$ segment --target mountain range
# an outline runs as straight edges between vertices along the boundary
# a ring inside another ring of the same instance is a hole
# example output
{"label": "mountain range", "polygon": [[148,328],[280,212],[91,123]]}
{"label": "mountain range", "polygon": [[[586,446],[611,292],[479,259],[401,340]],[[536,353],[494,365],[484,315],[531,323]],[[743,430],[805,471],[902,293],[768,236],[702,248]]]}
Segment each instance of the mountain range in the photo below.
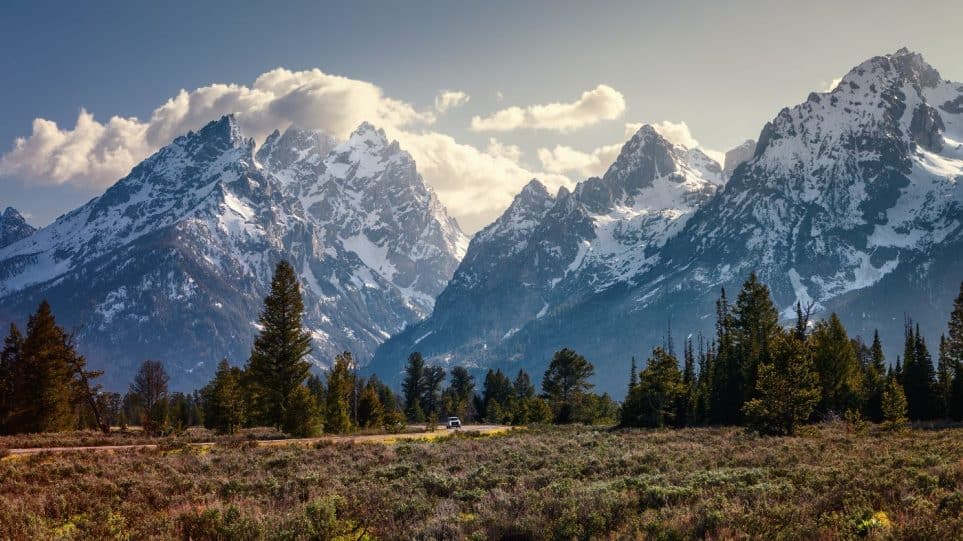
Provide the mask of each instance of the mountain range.
{"label": "mountain range", "polygon": [[105,385],[122,390],[143,358],[163,359],[177,389],[203,386],[223,356],[238,364],[247,358],[275,263],[286,258],[298,271],[305,300],[304,321],[313,338],[312,362],[324,368],[339,351],[352,351],[364,370],[396,384],[409,352],[421,351],[430,363],[529,371],[537,377],[559,347],[572,347],[594,362],[598,389],[621,395],[631,361],[670,339],[713,335],[715,301],[724,287],[732,297],[753,270],[771,287],[774,300],[788,322],[796,302],[815,308],[817,317],[837,311],[853,335],[868,337],[879,328],[892,361],[907,315],[917,320],[932,341],[939,335],[963,274],[963,84],[947,81],[918,54],[903,49],[856,65],[832,91],[811,93],[805,102],[781,111],[752,139],[729,151],[722,165],[700,150],[671,142],[650,125],[640,127],[605,173],[553,194],[539,180],[531,179],[501,216],[469,240],[422,178],[411,156],[376,127],[364,122],[345,140],[294,126],[272,133],[259,145],[243,135],[234,116],[226,116],[179,138],[142,162],[103,194],[36,231],[11,207],[0,216],[0,321],[22,321],[46,297],[94,368],[106,369]]}
{"label": "mountain range", "polygon": [[632,356],[643,357],[675,331],[677,338],[713,335],[714,302],[723,287],[733,296],[751,271],[771,287],[774,301],[789,321],[795,304],[812,305],[818,318],[837,311],[853,335],[870,337],[876,328],[888,339],[887,349],[894,360],[906,315],[918,321],[934,341],[943,327],[961,280],[963,224],[963,84],[946,81],[918,54],[902,49],[891,55],[875,57],[852,69],[831,92],[812,93],[804,103],[782,110],[762,129],[757,142],[748,141],[729,153],[733,160],[724,169],[697,150],[671,144],[650,127],[642,126],[602,178],[591,178],[553,197],[535,180],[528,185],[500,219],[474,237],[449,286],[440,294],[432,315],[389,340],[379,348],[369,369],[390,378],[398,374],[407,352],[419,349],[430,362],[542,372],[556,349],[571,346],[595,363],[599,389],[621,393]]}
{"label": "mountain range", "polygon": [[[434,297],[443,289],[461,257],[468,241],[416,170],[411,157],[371,124],[363,124],[341,144],[320,132],[292,128],[271,134],[255,153],[255,142],[242,136],[234,116],[226,116],[174,141],[141,163],[103,194],[49,225],[0,249],[0,315],[6,320],[23,321],[43,297],[51,301],[60,322],[75,333],[76,340],[94,368],[106,368],[105,385],[124,389],[142,359],[163,359],[176,388],[192,389],[205,383],[220,358],[242,363],[249,353],[261,305],[277,262],[286,258],[299,271],[306,308],[304,321],[313,338],[313,362],[324,367],[340,351],[352,351],[362,360],[370,358],[379,342],[430,313]],[[4,239],[16,235],[9,212],[4,215]]]}

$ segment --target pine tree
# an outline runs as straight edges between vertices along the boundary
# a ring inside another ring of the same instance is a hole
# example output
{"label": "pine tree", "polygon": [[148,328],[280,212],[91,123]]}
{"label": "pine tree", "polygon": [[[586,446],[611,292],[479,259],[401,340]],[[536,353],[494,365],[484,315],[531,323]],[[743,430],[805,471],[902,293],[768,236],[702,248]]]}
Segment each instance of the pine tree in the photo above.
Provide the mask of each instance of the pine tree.
{"label": "pine tree", "polygon": [[683,397],[685,389],[683,383],[683,378],[678,366],[678,360],[667,351],[658,346],[653,352],[639,378],[640,426],[652,427],[677,426],[681,423],[677,418],[679,410],[679,404]]}
{"label": "pine tree", "polygon": [[447,414],[458,416],[464,422],[470,420],[475,385],[474,378],[466,368],[462,366],[454,366],[451,371],[451,381],[447,391],[450,398],[447,408]]}
{"label": "pine tree", "polygon": [[641,398],[636,360],[634,356],[631,359],[630,377],[626,395],[623,401],[619,416],[620,420],[619,425],[625,427],[641,426],[642,421]]}
{"label": "pine tree", "polygon": [[417,351],[409,355],[408,362],[405,371],[405,377],[402,386],[405,413],[409,421],[414,422],[423,422],[426,418],[421,404],[421,400],[423,395],[425,364],[421,354]]}
{"label": "pine tree", "polygon": [[906,331],[906,340],[904,348],[904,363],[902,369],[902,383],[908,406],[908,418],[915,420],[931,419],[934,413],[935,375],[933,364],[924,339],[917,326],[915,330],[910,322]]}
{"label": "pine tree", "polygon": [[355,385],[354,377],[351,371],[353,366],[353,360],[350,352],[345,352],[336,356],[334,363],[327,375],[326,404],[325,410],[326,418],[324,425],[327,432],[339,434],[350,432],[353,428],[351,416],[351,398]]}
{"label": "pine tree", "polygon": [[78,384],[75,378],[75,362],[77,355],[66,332],[57,325],[49,303],[42,300],[36,313],[28,319],[27,333],[22,342],[20,350],[20,369],[15,370],[17,389],[13,398],[15,413],[11,428],[11,432],[44,432],[74,429],[78,426],[77,408],[78,398]]}
{"label": "pine tree", "polygon": [[497,424],[511,422],[512,414],[512,398],[514,394],[514,388],[511,381],[500,369],[496,370],[489,369],[483,384],[483,391],[481,403],[481,412],[486,422]]}
{"label": "pine tree", "polygon": [[952,367],[953,377],[947,410],[950,417],[955,420],[963,420],[963,283],[961,283],[959,295],[954,302],[948,324],[948,331],[946,349],[947,362]]}
{"label": "pine tree", "polygon": [[675,418],[675,422],[677,426],[693,426],[696,422],[697,398],[697,383],[695,371],[695,358],[691,339],[687,339],[684,344],[682,377],[683,393],[678,402],[679,406]]}
{"label": "pine tree", "polygon": [[360,396],[358,410],[358,423],[361,428],[372,428],[384,426],[384,409],[376,385],[370,380],[364,387]]}
{"label": "pine tree", "polygon": [[895,378],[889,378],[882,400],[883,422],[884,428],[895,430],[905,427],[907,420],[907,410],[908,412],[907,400],[903,387]]}
{"label": "pine tree", "polygon": [[821,387],[821,398],[817,410],[824,413],[834,412],[840,413],[859,408],[859,399],[861,391],[862,375],[856,353],[843,325],[835,313],[827,320],[818,322],[809,338],[813,355],[813,359]]}
{"label": "pine tree", "polygon": [[778,435],[793,435],[798,426],[809,418],[820,399],[820,389],[811,352],[801,339],[797,339],[798,334],[780,333],[771,341],[770,361],[760,366],[756,389],[758,396],[745,404],[744,411],[749,428],[761,434]]}
{"label": "pine tree", "polygon": [[780,329],[778,322],[778,313],[771,299],[769,288],[759,280],[753,271],[744,283],[733,310],[734,320],[736,365],[738,365],[738,376],[739,402],[736,409],[737,414],[741,412],[742,405],[754,395],[756,374],[759,365],[768,362],[769,343]]}
{"label": "pine tree", "polygon": [[870,350],[869,361],[864,368],[864,381],[865,411],[868,418],[875,422],[883,421],[882,410],[882,395],[887,385],[885,357],[883,351],[878,331],[875,331],[873,340]]}
{"label": "pine tree", "polygon": [[425,414],[427,423],[429,430],[433,430],[437,424],[441,411],[441,395],[442,385],[446,376],[445,370],[441,367],[432,365],[425,368],[424,375],[423,393],[421,398],[422,408]]}
{"label": "pine tree", "polygon": [[936,396],[934,402],[935,407],[934,416],[938,418],[949,418],[950,406],[952,400],[953,384],[955,369],[949,355],[949,345],[945,335],[941,335],[939,349],[939,354],[936,375]]}
{"label": "pine tree", "polygon": [[247,416],[246,405],[242,388],[242,374],[239,368],[230,366],[227,359],[222,359],[218,365],[213,379],[201,390],[201,394],[204,411],[204,423],[206,427],[226,434],[233,434],[245,424]]}
{"label": "pine tree", "polygon": [[565,348],[555,353],[551,362],[543,377],[542,390],[552,407],[557,423],[569,423],[573,421],[576,407],[582,395],[590,390],[593,386],[588,380],[594,373],[594,366],[584,357],[570,349]]}
{"label": "pine tree", "polygon": [[712,356],[711,386],[709,388],[709,422],[713,424],[735,424],[740,420],[741,397],[741,369],[735,349],[735,336],[733,315],[724,288],[716,304],[716,313],[717,317],[715,350]]}
{"label": "pine tree", "polygon": [[285,433],[297,437],[314,437],[320,435],[322,428],[322,421],[314,395],[305,385],[300,385],[289,395],[288,405],[285,409],[285,415],[282,422],[282,428]]}
{"label": "pine tree", "polygon": [[22,351],[23,337],[16,325],[11,322],[9,333],[5,339],[3,349],[0,353],[0,434],[8,434],[12,433],[11,427],[16,425],[17,407],[16,400],[20,386],[21,375],[18,373],[23,369],[22,360]]}
{"label": "pine tree", "polygon": [[303,303],[297,277],[292,266],[284,260],[277,264],[269,293],[264,302],[264,307],[259,317],[260,332],[254,343],[247,369],[254,393],[259,421],[278,428],[283,427],[292,394],[302,386],[310,371],[310,364],[304,359],[311,352],[310,335],[302,326]]}

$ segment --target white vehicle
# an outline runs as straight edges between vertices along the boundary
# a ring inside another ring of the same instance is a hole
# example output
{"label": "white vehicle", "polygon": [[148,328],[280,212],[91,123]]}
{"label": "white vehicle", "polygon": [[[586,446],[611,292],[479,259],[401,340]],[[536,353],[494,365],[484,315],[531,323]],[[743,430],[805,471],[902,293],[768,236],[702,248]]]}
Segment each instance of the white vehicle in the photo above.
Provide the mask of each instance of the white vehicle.
{"label": "white vehicle", "polygon": [[447,418],[446,425],[446,429],[457,429],[461,428],[462,424],[459,417],[452,416]]}

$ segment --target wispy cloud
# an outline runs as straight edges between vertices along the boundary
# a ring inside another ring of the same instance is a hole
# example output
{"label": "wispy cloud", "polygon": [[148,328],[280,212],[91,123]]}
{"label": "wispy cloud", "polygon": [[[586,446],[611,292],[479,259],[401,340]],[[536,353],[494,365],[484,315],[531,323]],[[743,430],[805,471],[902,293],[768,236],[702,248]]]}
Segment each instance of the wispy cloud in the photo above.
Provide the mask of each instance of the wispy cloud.
{"label": "wispy cloud", "polygon": [[459,107],[469,102],[470,96],[466,93],[461,91],[443,90],[436,96],[434,101],[435,109],[438,113],[443,113],[453,108]]}

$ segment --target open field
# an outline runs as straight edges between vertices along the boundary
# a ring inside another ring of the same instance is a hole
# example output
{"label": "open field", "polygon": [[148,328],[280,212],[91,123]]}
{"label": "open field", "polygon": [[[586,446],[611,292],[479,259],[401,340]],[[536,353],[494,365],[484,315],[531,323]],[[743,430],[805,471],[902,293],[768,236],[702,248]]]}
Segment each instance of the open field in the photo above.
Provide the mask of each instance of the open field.
{"label": "open field", "polygon": [[369,445],[323,441],[310,445],[258,446],[243,442],[207,447],[168,444],[157,449],[99,453],[41,454],[0,460],[0,538],[94,538],[295,539],[428,538],[443,539],[702,538],[835,538],[959,539],[963,530],[963,429],[915,430],[904,433],[849,434],[842,425],[823,425],[800,437],[764,439],[748,436],[738,429],[716,428],[663,431],[615,431],[587,427],[539,428],[485,436],[467,432],[451,438]]}

